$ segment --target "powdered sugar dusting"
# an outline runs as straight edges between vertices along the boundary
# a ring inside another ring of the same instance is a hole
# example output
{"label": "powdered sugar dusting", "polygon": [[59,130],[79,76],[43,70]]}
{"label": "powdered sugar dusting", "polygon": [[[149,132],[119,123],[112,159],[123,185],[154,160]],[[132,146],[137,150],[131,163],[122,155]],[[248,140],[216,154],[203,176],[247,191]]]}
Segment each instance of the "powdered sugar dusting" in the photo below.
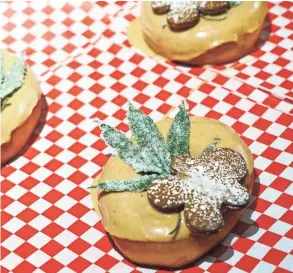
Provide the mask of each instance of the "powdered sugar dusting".
{"label": "powdered sugar dusting", "polygon": [[169,1],[152,1],[152,8],[154,9],[165,6],[170,6],[171,4],[171,2]]}
{"label": "powdered sugar dusting", "polygon": [[246,189],[238,182],[246,176],[247,170],[245,161],[240,154],[230,149],[224,148],[218,148],[204,151],[199,157],[193,158],[185,156],[177,158],[172,164],[172,167],[178,172],[177,175],[164,180],[158,180],[148,188],[148,199],[159,209],[165,211],[172,211],[184,208],[185,221],[192,232],[199,232],[212,233],[218,231],[224,224],[221,210],[223,205],[227,208],[233,209],[242,208],[248,203],[249,195]]}
{"label": "powdered sugar dusting", "polygon": [[200,8],[203,9],[204,9],[208,1],[201,1],[199,5]]}
{"label": "powdered sugar dusting", "polygon": [[[159,14],[163,14],[168,13],[167,18],[167,22],[171,30],[180,31],[188,29],[196,25],[200,19],[200,15],[202,15],[207,19],[206,15],[217,15],[225,13],[229,9],[240,4],[240,1],[178,1],[152,1],[151,5],[154,13]],[[214,21],[218,21],[220,18],[215,18]],[[222,17],[220,20],[224,19],[227,17]]]}
{"label": "powdered sugar dusting", "polygon": [[187,9],[191,10],[193,8],[197,8],[199,4],[197,1],[172,1],[172,3],[170,7],[171,10],[176,10],[174,9],[180,10],[182,11]]}
{"label": "powdered sugar dusting", "polygon": [[152,3],[151,3],[153,11],[157,14],[162,14],[166,13],[170,11],[170,7],[171,3],[170,1],[152,1]]}
{"label": "powdered sugar dusting", "polygon": [[176,24],[182,23],[186,19],[191,16],[195,13],[197,13],[198,7],[198,3],[195,1],[173,1],[170,7],[170,12],[169,12],[167,20],[171,20],[170,19]]}

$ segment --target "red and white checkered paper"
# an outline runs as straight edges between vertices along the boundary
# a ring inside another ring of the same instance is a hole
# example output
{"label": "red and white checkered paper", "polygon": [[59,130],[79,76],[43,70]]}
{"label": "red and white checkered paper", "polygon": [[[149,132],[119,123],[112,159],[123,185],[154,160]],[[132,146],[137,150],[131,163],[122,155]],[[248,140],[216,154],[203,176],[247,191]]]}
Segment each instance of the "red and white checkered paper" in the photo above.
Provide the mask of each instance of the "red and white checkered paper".
{"label": "red and white checkered paper", "polygon": [[[127,42],[125,31],[129,20],[133,19],[138,10],[138,4],[131,2],[105,3],[52,1],[37,3],[0,3],[1,11],[5,18],[2,44],[15,52],[26,51],[29,61],[40,80],[44,95],[42,119],[35,131],[33,142],[23,155],[2,168],[1,185],[1,242],[1,272],[26,273],[119,272],[163,272],[165,271],[141,268],[124,259],[111,245],[99,218],[93,210],[90,196],[87,188],[106,163],[110,150],[100,138],[100,131],[91,120],[97,117],[123,131],[128,132],[126,117],[127,102],[131,101],[157,121],[167,114],[172,117],[183,98],[188,102],[190,114],[215,118],[233,127],[241,136],[250,148],[254,156],[256,177],[250,205],[239,222],[228,236],[218,247],[189,268],[181,271],[198,273],[205,272],[215,273],[268,272],[284,273],[293,272],[293,127],[292,104],[284,99],[276,97],[273,92],[253,87],[251,83],[236,75],[229,78],[223,73],[216,73],[215,68],[188,70],[144,56]],[[291,5],[287,2],[271,6],[271,17],[281,8],[288,10],[277,15],[285,20],[290,14]],[[292,42],[286,31],[279,31],[278,37],[285,37]],[[285,57],[293,53],[288,48]],[[247,65],[245,71],[250,71],[251,65]]]}
{"label": "red and white checkered paper", "polygon": [[[184,72],[198,77],[206,81],[216,81],[221,85],[225,84],[232,91],[238,91],[243,93],[247,97],[270,106],[277,107],[283,111],[289,112],[293,114],[293,68],[293,55],[292,51],[293,45],[293,2],[269,2],[270,12],[265,22],[264,27],[259,40],[253,53],[243,58],[236,62],[226,65],[210,66],[205,68],[177,66],[169,62],[169,64]],[[118,18],[114,18],[110,27],[114,30],[121,24],[121,16],[127,21],[139,16],[140,12],[139,5],[125,5]],[[124,43],[130,46],[125,35],[124,38]],[[125,29],[121,31],[125,34]]]}
{"label": "red and white checkered paper", "polygon": [[292,104],[293,98],[293,55],[292,51],[293,45],[293,3],[288,1],[284,2],[274,3],[269,3],[270,11],[268,16],[265,22],[264,27],[259,40],[256,46],[256,50],[251,54],[241,59],[237,62],[224,66],[215,66],[210,69],[225,75],[230,78],[236,78],[254,87],[260,88],[265,92],[271,93],[278,98],[283,99],[288,99]]}

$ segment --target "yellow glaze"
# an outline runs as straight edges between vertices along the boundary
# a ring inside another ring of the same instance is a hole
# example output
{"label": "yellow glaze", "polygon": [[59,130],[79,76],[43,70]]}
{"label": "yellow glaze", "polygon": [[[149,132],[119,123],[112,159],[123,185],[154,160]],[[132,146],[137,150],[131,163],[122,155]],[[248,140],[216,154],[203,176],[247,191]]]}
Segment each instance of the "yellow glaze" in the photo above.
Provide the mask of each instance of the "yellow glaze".
{"label": "yellow glaze", "polygon": [[130,44],[142,51],[146,56],[159,58],[160,59],[165,60],[167,59],[160,55],[159,55],[153,51],[153,49],[146,43],[144,39],[142,30],[141,21],[139,18],[136,18],[130,23],[127,29],[127,33]]}
{"label": "yellow glaze", "polygon": [[128,28],[128,36],[131,44],[143,51],[146,55],[151,56],[158,55],[149,48],[143,38],[143,32],[152,43],[157,45],[157,49],[166,57],[171,60],[188,61],[193,59],[211,49],[228,42],[235,42],[240,46],[245,43],[245,34],[253,32],[262,26],[263,22],[268,10],[266,1],[244,1],[238,6],[231,8],[227,13],[227,18],[220,21],[212,21],[201,18],[197,25],[185,31],[179,32],[170,31],[166,21],[167,15],[158,15],[154,13],[151,7],[151,1],[146,1],[142,3],[141,18],[141,25],[140,27],[137,20],[133,21]]}
{"label": "yellow glaze", "polygon": [[[11,134],[13,130],[14,130],[23,124],[31,114],[33,110],[41,96],[40,86],[37,80],[28,66],[27,69],[24,84],[9,98],[8,102],[10,105],[4,109],[1,113],[1,145],[10,141]],[[1,50],[1,53],[4,59],[4,72],[11,68],[17,59],[17,57],[12,55],[7,51]]]}
{"label": "yellow glaze", "polygon": [[[159,212],[150,205],[145,192],[141,193],[132,193],[128,192],[116,193],[101,193],[98,202],[98,192],[95,190],[91,190],[94,206],[97,212],[99,207],[103,215],[102,220],[105,228],[110,234],[120,238],[139,241],[168,242],[174,240],[179,240],[187,238],[190,234],[189,230],[186,226],[182,217],[181,227],[176,237],[167,234],[173,230],[176,225],[178,217],[177,213],[168,214]],[[241,139],[231,128],[216,120],[200,117],[191,117],[190,152],[192,156],[196,156],[202,151],[217,137],[221,140],[218,146],[231,148],[242,154],[246,160],[249,172],[245,183],[247,185],[253,170],[253,159],[249,150]],[[110,179],[129,179],[138,176],[132,168],[116,157],[112,157],[108,162],[100,177],[96,178],[93,184]],[[158,123],[158,127],[162,134],[166,138],[172,119],[164,119]]]}

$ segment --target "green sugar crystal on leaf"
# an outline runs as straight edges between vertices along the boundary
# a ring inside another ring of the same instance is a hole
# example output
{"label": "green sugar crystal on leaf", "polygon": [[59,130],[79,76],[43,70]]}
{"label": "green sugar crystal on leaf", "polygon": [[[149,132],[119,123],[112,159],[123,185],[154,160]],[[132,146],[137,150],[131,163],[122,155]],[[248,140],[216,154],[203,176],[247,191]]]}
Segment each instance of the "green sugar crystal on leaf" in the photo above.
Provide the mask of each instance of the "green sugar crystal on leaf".
{"label": "green sugar crystal on leaf", "polygon": [[[1,98],[4,98],[9,95],[23,84],[25,76],[25,74],[26,66],[23,58],[19,58],[12,67],[8,70],[6,74],[4,75],[3,69],[1,67],[2,74],[1,78],[2,82],[0,90],[0,94]],[[3,68],[3,63],[2,66]]]}
{"label": "green sugar crystal on leaf", "polygon": [[141,150],[134,144],[123,134],[117,130],[105,124],[101,124],[100,127],[101,127],[103,136],[108,144],[117,151],[118,155],[123,161],[131,166],[137,172],[153,173],[157,173],[161,174],[165,171],[157,165],[156,165],[152,158],[147,155],[145,150]]}
{"label": "green sugar crystal on leaf", "polygon": [[140,111],[134,108],[135,107],[130,103],[128,119],[134,137],[136,141],[140,147],[146,147],[153,151],[152,156],[156,156],[158,158],[152,160],[159,160],[160,164],[162,165],[165,172],[171,174],[171,156],[168,150],[163,138],[153,120]]}
{"label": "green sugar crystal on leaf", "polygon": [[164,172],[163,167],[164,169],[164,167],[160,161],[159,157],[157,155],[153,149],[149,147],[141,147],[140,150],[140,154],[143,160],[147,162],[150,162],[150,164],[153,164],[158,167]]}
{"label": "green sugar crystal on leaf", "polygon": [[241,3],[241,1],[230,1],[229,4],[230,2],[230,7],[234,7],[240,5]]}
{"label": "green sugar crystal on leaf", "polygon": [[154,180],[159,179],[164,177],[165,176],[156,175],[152,174],[154,175],[147,175],[129,180],[108,180],[103,183],[98,184],[94,186],[88,187],[91,188],[107,191],[110,192],[121,192],[125,191],[134,192],[141,192],[147,190],[148,187]]}
{"label": "green sugar crystal on leaf", "polygon": [[166,144],[153,120],[135,108],[130,103],[128,119],[131,129],[137,145],[136,145],[123,134],[114,128],[105,124],[99,124],[102,130],[102,134],[109,146],[115,149],[121,159],[139,173],[145,173],[146,175],[130,180],[108,180],[103,183],[90,187],[111,192],[120,192],[125,191],[136,192],[145,191],[154,180],[164,178],[168,178],[171,174],[171,156],[182,155],[189,154],[189,145],[190,121],[183,104],[181,109],[176,116],[169,133],[168,138],[168,143]]}
{"label": "green sugar crystal on leaf", "polygon": [[181,108],[175,117],[168,134],[167,142],[167,146],[170,153],[172,157],[186,155],[190,154],[189,153],[189,148],[190,126],[190,120],[187,112],[184,106],[184,104],[183,103]]}
{"label": "green sugar crystal on leaf", "polygon": [[1,106],[1,110],[3,110],[7,105],[7,101],[8,97],[12,95],[18,88],[20,88],[24,81],[25,77],[26,65],[24,59],[25,58],[19,58],[12,67],[8,70],[6,74],[4,76],[3,61],[4,63],[2,55],[1,58],[1,66],[0,64],[1,73],[0,82],[1,80],[0,88]]}
{"label": "green sugar crystal on leaf", "polygon": [[219,138],[214,138],[214,141],[208,145],[204,151],[207,150],[212,149],[216,149],[217,144],[222,140]]}

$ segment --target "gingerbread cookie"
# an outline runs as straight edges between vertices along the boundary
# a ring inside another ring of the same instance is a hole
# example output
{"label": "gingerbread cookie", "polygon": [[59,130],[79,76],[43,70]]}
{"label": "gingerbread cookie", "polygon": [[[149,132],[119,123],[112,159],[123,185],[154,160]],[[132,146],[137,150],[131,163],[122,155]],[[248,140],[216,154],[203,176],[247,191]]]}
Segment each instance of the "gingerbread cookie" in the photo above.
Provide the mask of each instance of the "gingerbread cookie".
{"label": "gingerbread cookie", "polygon": [[170,11],[171,2],[169,1],[152,1],[152,8],[154,12],[154,13],[158,14],[162,14],[166,13]]}
{"label": "gingerbread cookie", "polygon": [[229,1],[204,1],[200,2],[196,1],[152,1],[151,5],[152,9],[155,14],[163,14],[168,13],[167,18],[167,22],[170,29],[174,31],[181,31],[186,30],[194,26],[199,22],[200,18],[200,12],[202,16],[209,15],[217,15],[225,13],[228,9],[234,6],[240,4],[235,1],[230,3]]}
{"label": "gingerbread cookie", "polygon": [[[105,229],[109,234],[122,254],[134,262],[144,265],[177,268],[188,264],[202,256],[221,241],[231,230],[241,216],[243,207],[247,204],[253,181],[252,174],[253,163],[251,154],[245,145],[232,129],[218,121],[201,117],[189,117],[184,102],[174,119],[165,119],[157,124],[150,118],[130,104],[128,115],[129,124],[133,136],[131,140],[114,128],[102,123],[98,122],[103,137],[110,146],[115,149],[117,156],[110,159],[101,175],[96,180],[90,188],[100,190],[92,193],[95,208],[99,211]],[[219,142],[227,148],[216,148]],[[241,151],[241,155],[235,150]]]}
{"label": "gingerbread cookie", "polygon": [[209,234],[217,232],[223,227],[224,223],[222,214],[225,209],[240,209],[247,205],[249,198],[249,194],[246,189],[240,184],[247,173],[247,168],[245,160],[239,153],[227,148],[218,148],[214,149],[207,149],[196,158],[185,156],[173,159],[172,164],[172,168],[176,170],[177,174],[167,179],[156,180],[149,187],[147,194],[149,200],[155,208],[161,211],[168,212],[181,211],[184,207],[184,215],[186,224],[193,233],[204,233]]}
{"label": "gingerbread cookie", "polygon": [[167,19],[168,24],[170,28],[171,29],[175,31],[179,31],[190,28],[197,24],[199,20],[199,15],[198,4],[194,1],[189,1],[185,2],[175,2],[171,4],[170,9],[171,10],[168,14]]}
{"label": "gingerbread cookie", "polygon": [[230,6],[229,1],[201,1],[199,7],[200,5],[200,10],[203,14],[210,15],[218,15],[223,13],[227,11],[228,10]]}

